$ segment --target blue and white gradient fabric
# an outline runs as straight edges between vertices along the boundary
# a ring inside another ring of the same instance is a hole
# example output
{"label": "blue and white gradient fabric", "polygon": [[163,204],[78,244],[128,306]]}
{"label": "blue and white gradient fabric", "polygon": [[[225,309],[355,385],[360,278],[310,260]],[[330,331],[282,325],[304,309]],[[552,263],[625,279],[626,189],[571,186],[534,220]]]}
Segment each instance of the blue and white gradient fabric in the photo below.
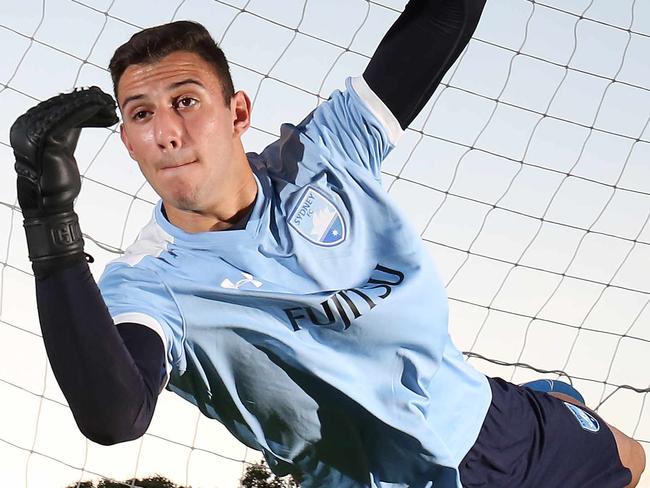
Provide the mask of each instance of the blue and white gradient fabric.
{"label": "blue and white gradient fabric", "polygon": [[348,79],[346,91],[336,92],[298,125],[283,124],[280,138],[259,154],[247,154],[258,185],[257,199],[245,229],[189,234],[170,224],[157,203],[152,219],[122,256],[108,264],[98,284],[115,323],[136,322],[156,330],[165,344],[169,379],[168,388],[199,407],[206,416],[220,420],[240,441],[263,452],[275,473],[302,471],[302,487],[460,487],[456,468],[477,437],[492,396],[486,378],[469,366],[447,335],[448,299],[420,238],[380,185],[380,164],[394,146],[402,131],[397,121],[362,78]]}

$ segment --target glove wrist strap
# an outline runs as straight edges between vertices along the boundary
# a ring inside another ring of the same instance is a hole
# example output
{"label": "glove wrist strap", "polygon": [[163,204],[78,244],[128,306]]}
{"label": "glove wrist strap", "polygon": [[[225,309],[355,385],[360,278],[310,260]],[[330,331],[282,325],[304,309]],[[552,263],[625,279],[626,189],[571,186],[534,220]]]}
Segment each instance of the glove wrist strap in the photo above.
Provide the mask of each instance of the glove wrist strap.
{"label": "glove wrist strap", "polygon": [[43,263],[51,259],[78,254],[82,256],[84,243],[77,215],[74,211],[68,211],[59,214],[26,218],[23,224],[26,234],[29,258],[34,263]]}

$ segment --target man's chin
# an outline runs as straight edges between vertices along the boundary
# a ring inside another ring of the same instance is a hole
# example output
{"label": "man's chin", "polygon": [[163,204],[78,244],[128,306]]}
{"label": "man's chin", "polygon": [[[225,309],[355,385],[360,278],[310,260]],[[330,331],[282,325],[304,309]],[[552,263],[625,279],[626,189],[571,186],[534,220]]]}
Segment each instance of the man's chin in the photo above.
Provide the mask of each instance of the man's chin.
{"label": "man's chin", "polygon": [[163,198],[165,208],[170,209],[177,211],[192,212],[197,212],[200,207],[199,203],[194,195],[181,195],[177,194],[173,196],[168,198]]}

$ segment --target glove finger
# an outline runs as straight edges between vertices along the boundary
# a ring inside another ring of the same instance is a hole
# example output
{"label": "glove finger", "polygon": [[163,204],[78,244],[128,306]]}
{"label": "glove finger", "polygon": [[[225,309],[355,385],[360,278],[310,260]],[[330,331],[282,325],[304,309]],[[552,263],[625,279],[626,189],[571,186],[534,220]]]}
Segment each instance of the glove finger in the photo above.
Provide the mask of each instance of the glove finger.
{"label": "glove finger", "polygon": [[14,123],[16,130],[22,129],[23,134],[28,133],[34,138],[39,138],[53,130],[66,130],[71,128],[96,127],[106,127],[117,123],[118,119],[115,110],[116,106],[113,98],[96,87],[85,89],[76,90],[72,92],[58,95],[38,104],[29,110]]}
{"label": "glove finger", "polygon": [[105,127],[115,124],[118,120],[115,110],[116,106],[113,98],[97,87],[93,87],[55,96],[37,105],[18,118],[11,128],[10,135],[11,144],[17,157],[22,156],[34,161],[38,155],[47,136],[52,133],[61,133],[73,128],[94,127]]}
{"label": "glove finger", "polygon": [[106,106],[115,109],[116,106],[112,96],[104,92],[97,86],[91,86],[93,87],[76,89],[72,92],[60,94],[40,103],[28,110],[27,115],[41,113],[46,113],[52,110],[59,113],[64,117],[87,105],[95,105]]}
{"label": "glove finger", "polygon": [[117,123],[119,119],[116,114],[116,105],[112,97],[109,96],[110,103],[98,104],[96,112],[90,117],[75,125],[76,128],[93,127],[109,127]]}

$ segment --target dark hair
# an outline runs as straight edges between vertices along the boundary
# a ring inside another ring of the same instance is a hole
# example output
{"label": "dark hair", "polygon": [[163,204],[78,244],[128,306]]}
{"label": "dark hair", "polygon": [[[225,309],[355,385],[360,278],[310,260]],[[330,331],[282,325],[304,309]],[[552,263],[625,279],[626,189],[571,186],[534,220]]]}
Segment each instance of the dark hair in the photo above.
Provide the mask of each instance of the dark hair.
{"label": "dark hair", "polygon": [[115,95],[117,99],[117,89],[120,78],[128,67],[135,64],[148,64],[157,62],[173,52],[184,51],[195,53],[211,65],[220,79],[225,102],[228,104],[234,93],[234,88],[227,60],[224,54],[205,27],[197,22],[187,21],[178,21],[142,30],[133,35],[130,40],[119,47],[115,52],[109,64]]}

